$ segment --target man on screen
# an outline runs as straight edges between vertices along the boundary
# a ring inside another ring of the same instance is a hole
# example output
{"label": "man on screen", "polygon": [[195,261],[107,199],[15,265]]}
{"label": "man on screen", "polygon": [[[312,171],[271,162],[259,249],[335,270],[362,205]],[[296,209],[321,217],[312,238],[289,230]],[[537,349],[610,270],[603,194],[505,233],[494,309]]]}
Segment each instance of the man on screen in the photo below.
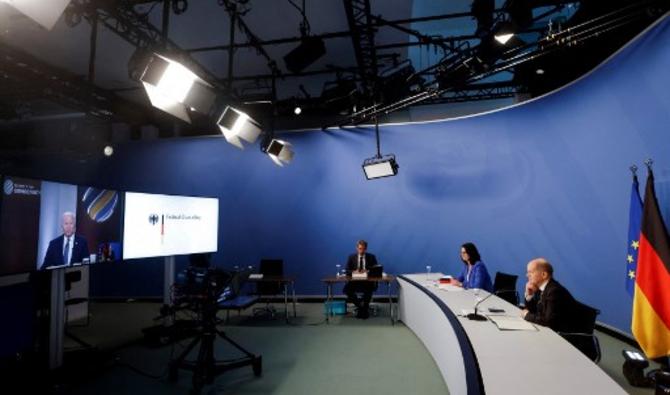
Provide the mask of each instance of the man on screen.
{"label": "man on screen", "polygon": [[88,244],[85,238],[79,235],[75,235],[76,226],[75,225],[76,220],[75,215],[71,212],[65,212],[62,216],[62,220],[61,225],[63,234],[50,242],[43,263],[43,268],[47,268],[55,266],[69,265],[73,263],[79,263],[89,256]]}

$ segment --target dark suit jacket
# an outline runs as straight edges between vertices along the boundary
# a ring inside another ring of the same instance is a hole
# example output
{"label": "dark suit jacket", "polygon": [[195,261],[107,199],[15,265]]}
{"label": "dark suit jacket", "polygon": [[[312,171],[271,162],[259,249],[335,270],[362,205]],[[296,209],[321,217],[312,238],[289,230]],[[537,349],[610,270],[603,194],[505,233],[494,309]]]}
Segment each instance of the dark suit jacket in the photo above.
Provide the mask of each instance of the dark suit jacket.
{"label": "dark suit jacket", "polygon": [[549,327],[555,331],[560,332],[572,332],[576,324],[574,314],[574,310],[576,306],[576,301],[569,292],[560,283],[552,278],[547,284],[543,292],[538,291],[531,300],[526,302],[526,307],[529,311],[525,318],[528,321]]}
{"label": "dark suit jacket", "polygon": [[[346,274],[349,275],[354,271],[358,270],[358,254],[354,253],[349,256],[347,260],[346,267]],[[367,270],[372,267],[378,265],[378,263],[375,255],[369,253],[365,253],[365,265]]]}
{"label": "dark suit jacket", "polygon": [[[42,268],[47,268],[51,266],[56,266],[64,264],[63,260],[64,236],[62,233],[59,237],[50,241],[44,260]],[[82,262],[83,258],[89,257],[89,253],[87,241],[83,236],[74,234],[74,241],[70,263],[77,263]]]}
{"label": "dark suit jacket", "polygon": [[[343,289],[344,293],[353,292],[365,292],[369,294],[376,290],[377,284],[371,281],[357,280],[348,282]],[[352,272],[358,270],[358,254],[354,253],[348,257],[346,265],[346,273],[349,277]],[[366,269],[370,269],[373,266],[377,266],[378,264],[375,254],[365,253],[365,265]]]}

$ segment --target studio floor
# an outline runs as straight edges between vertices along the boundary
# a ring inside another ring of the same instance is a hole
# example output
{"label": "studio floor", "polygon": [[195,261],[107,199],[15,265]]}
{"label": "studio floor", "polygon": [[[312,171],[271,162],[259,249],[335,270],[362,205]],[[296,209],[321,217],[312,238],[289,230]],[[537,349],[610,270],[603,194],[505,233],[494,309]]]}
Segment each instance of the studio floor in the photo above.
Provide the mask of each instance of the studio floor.
{"label": "studio floor", "polygon": [[[204,387],[202,394],[367,394],[447,394],[448,390],[433,360],[419,339],[401,322],[391,325],[385,305],[380,304],[378,314],[367,320],[356,319],[352,316],[336,316],[328,323],[324,322],[323,305],[319,303],[302,303],[297,305],[297,316],[285,322],[281,304],[274,305],[277,311],[275,316],[255,315],[251,309],[231,314],[229,322],[220,327],[227,335],[255,354],[262,354],[263,374],[257,378],[249,366],[223,373],[212,384]],[[73,326],[67,330],[101,352],[77,351],[78,344],[66,339],[66,369],[53,386],[53,392],[60,394],[187,394],[192,386],[192,373],[181,370],[176,381],[168,380],[168,362],[189,344],[189,338],[162,346],[148,345],[141,329],[161,323],[154,319],[159,315],[160,303],[130,302],[123,303],[99,302],[90,304],[91,319],[88,326]],[[620,371],[623,363],[622,350],[631,347],[603,333],[598,333],[603,353],[599,366],[631,394],[652,394],[654,390],[630,387]],[[215,347],[216,359],[236,358],[242,355],[220,338]],[[193,352],[190,360],[198,354]],[[226,313],[219,313],[223,319]]]}

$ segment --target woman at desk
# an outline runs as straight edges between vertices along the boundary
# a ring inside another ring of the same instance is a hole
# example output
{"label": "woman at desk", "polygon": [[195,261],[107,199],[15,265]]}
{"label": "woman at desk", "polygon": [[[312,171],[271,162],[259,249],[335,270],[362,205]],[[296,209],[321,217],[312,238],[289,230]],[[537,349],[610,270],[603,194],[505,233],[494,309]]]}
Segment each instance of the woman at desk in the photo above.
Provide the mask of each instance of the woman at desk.
{"label": "woman at desk", "polygon": [[486,267],[482,261],[479,253],[475,245],[470,242],[462,244],[460,253],[461,259],[464,264],[463,272],[457,277],[451,280],[453,285],[460,286],[466,289],[474,289],[476,288],[483,289],[489,292],[493,291],[492,281]]}

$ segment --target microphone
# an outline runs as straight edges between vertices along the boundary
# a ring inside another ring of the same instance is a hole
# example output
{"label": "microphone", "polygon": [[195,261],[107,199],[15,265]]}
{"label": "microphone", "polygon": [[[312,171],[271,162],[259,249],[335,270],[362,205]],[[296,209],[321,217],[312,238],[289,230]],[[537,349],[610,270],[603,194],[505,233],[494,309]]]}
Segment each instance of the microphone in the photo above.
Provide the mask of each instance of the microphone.
{"label": "microphone", "polygon": [[474,312],[469,314],[468,313],[466,317],[470,320],[481,321],[486,321],[487,319],[485,316],[477,313],[477,309],[480,304],[487,299],[493,295],[495,294],[493,293],[489,293],[489,295],[488,295],[476,303],[474,307]]}

